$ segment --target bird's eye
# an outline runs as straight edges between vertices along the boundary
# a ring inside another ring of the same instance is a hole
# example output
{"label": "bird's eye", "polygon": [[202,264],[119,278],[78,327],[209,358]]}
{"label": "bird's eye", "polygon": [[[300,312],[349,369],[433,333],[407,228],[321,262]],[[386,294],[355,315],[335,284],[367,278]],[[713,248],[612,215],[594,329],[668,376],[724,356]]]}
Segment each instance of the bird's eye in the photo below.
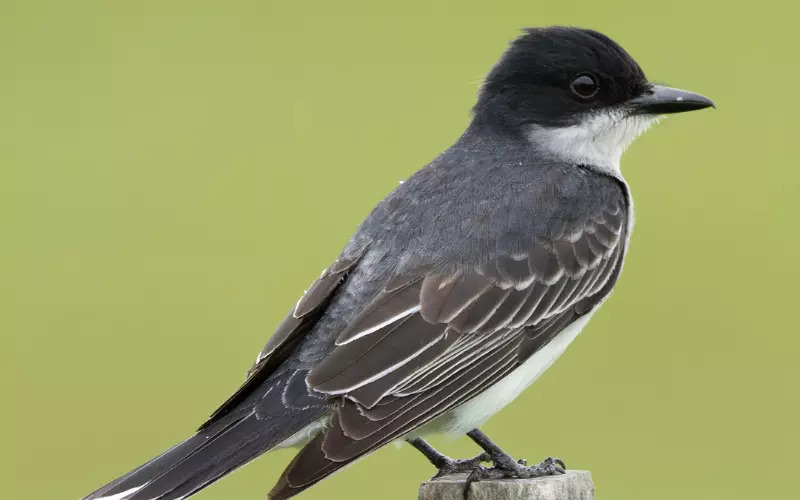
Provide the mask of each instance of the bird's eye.
{"label": "bird's eye", "polygon": [[599,85],[597,80],[593,75],[587,74],[581,74],[574,78],[571,83],[570,86],[571,91],[578,97],[582,99],[590,99],[596,95],[599,90]]}

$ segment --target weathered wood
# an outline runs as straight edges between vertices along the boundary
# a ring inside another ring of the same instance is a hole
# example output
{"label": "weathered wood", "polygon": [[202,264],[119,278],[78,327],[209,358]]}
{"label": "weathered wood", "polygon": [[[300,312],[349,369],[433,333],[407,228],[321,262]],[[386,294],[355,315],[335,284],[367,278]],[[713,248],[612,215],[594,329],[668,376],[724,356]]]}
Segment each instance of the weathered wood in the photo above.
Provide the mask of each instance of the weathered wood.
{"label": "weathered wood", "polygon": [[[519,479],[487,480],[471,483],[469,494],[469,500],[594,500],[594,485],[589,471],[568,470],[566,474],[532,479]],[[463,500],[463,489],[467,474],[456,474],[423,482],[419,490],[419,500]]]}

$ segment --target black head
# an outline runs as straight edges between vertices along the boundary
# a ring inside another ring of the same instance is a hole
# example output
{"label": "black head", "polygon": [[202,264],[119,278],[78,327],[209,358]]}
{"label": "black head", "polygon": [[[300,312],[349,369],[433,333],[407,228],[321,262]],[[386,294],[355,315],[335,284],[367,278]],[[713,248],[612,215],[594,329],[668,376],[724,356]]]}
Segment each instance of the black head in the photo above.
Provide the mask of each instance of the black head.
{"label": "black head", "polygon": [[[592,30],[569,27],[548,27],[525,30],[524,34],[512,42],[500,60],[486,77],[475,110],[476,121],[514,128],[522,124],[561,127],[575,124],[590,112],[608,108],[625,109],[633,113],[648,113],[655,109],[637,105],[637,99],[654,94],[659,88],[650,84],[640,66],[622,47],[605,35]],[[681,103],[676,110],[662,105],[657,114],[687,110],[694,103],[694,110],[711,105],[710,101],[695,94],[670,95],[671,103]]]}

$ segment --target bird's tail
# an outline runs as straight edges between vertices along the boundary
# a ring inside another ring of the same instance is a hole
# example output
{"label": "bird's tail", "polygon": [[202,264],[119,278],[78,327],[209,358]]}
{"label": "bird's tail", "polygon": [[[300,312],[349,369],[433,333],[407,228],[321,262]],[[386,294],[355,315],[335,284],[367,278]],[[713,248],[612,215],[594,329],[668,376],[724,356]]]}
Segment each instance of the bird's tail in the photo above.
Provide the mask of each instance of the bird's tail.
{"label": "bird's tail", "polygon": [[85,497],[81,500],[177,500],[186,498],[273,448],[300,429],[312,423],[321,416],[317,410],[258,418],[255,412],[234,413],[225,416],[164,453]]}

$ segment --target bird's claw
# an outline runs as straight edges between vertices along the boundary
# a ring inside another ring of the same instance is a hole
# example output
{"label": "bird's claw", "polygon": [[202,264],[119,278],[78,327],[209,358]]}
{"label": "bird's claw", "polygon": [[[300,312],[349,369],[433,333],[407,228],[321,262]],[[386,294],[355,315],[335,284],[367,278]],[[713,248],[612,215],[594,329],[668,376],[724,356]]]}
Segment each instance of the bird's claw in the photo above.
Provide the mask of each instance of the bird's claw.
{"label": "bird's claw", "polygon": [[566,472],[566,466],[564,462],[559,458],[553,457],[549,457],[546,459],[541,463],[538,465],[547,464],[553,464],[557,465],[560,470],[561,468],[561,472],[558,472],[558,474],[562,474]]}
{"label": "bird's claw", "polygon": [[533,466],[527,466],[527,461],[523,459],[515,461],[507,455],[492,458],[494,466],[490,468],[480,466],[474,469],[465,482],[463,493],[464,500],[468,500],[469,489],[472,483],[482,480],[491,479],[522,478],[534,478],[547,476],[564,474],[566,471],[566,464],[559,458],[550,457],[538,464]]}
{"label": "bird's claw", "polygon": [[471,472],[480,467],[482,462],[488,462],[492,459],[488,453],[481,453],[480,455],[467,459],[456,460],[448,458],[437,465],[438,471],[434,478],[437,478],[458,473]]}

